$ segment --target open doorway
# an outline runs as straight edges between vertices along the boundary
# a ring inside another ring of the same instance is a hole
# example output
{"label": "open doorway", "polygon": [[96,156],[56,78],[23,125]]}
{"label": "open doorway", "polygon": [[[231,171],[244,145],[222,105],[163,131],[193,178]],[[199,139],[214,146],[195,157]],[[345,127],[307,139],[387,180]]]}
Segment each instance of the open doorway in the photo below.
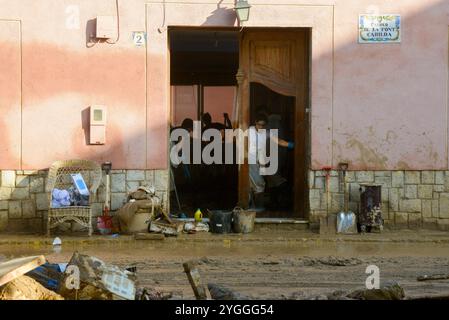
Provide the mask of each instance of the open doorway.
{"label": "open doorway", "polygon": [[[209,128],[225,129],[235,127],[237,116],[235,108],[237,96],[236,74],[239,66],[239,32],[234,29],[181,29],[175,28],[169,30],[170,52],[171,117],[171,129],[182,127],[191,121],[202,121],[201,126],[202,133]],[[204,213],[207,208],[211,210],[217,209],[230,210],[236,205],[238,196],[238,164],[196,164],[171,166],[171,186],[170,208],[173,213],[183,213],[190,217],[199,207]],[[201,146],[202,151],[209,142],[202,141]],[[193,153],[194,136],[191,143]]]}
{"label": "open doorway", "polygon": [[[262,177],[265,186],[263,191],[262,210],[258,210],[258,217],[277,218],[308,218],[308,195],[307,172],[309,165],[309,120],[307,112],[309,100],[309,53],[310,29],[266,29],[250,28],[242,31],[237,29],[169,28],[171,104],[171,130],[181,127],[187,128],[195,121],[200,121],[201,134],[208,128],[229,129],[246,129],[255,125],[256,119],[261,113],[266,114],[268,129],[277,129],[281,139],[288,143],[289,148],[279,148],[278,168],[275,177]],[[255,206],[248,163],[239,166],[235,160],[232,164],[195,164],[193,159],[195,136],[191,136],[190,165],[171,166],[171,190],[170,205],[172,213],[183,213],[191,217],[197,208],[229,210],[238,204],[243,207]],[[210,142],[201,141],[200,135],[201,152]],[[290,149],[290,141],[295,147]]]}

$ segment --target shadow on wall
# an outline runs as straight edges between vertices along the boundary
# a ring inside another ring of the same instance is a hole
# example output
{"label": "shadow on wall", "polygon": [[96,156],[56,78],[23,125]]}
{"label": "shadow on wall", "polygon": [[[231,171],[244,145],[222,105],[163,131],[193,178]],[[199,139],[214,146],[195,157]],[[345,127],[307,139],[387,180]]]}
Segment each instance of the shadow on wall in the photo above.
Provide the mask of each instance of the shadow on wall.
{"label": "shadow on wall", "polygon": [[89,145],[90,141],[90,107],[89,107],[82,110],[81,115],[82,128],[83,128],[85,139],[85,144],[88,145]]}
{"label": "shadow on wall", "polygon": [[237,17],[234,9],[232,8],[226,8],[220,7],[220,6],[223,1],[224,0],[220,0],[217,4],[217,9],[212,12],[211,13],[211,14],[202,25],[203,26],[230,26],[230,27],[234,26],[237,19]]}

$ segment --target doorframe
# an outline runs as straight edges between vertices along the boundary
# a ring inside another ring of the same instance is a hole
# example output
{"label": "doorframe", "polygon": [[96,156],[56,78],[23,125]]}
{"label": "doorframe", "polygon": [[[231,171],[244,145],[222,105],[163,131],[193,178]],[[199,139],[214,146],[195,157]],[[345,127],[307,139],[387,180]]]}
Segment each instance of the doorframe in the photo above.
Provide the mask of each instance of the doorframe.
{"label": "doorframe", "polygon": [[[311,123],[310,114],[311,88],[310,84],[311,66],[311,28],[303,27],[304,28],[292,27],[288,28],[270,27],[251,27],[244,29],[252,32],[256,31],[263,32],[278,31],[295,32],[293,31],[304,32],[304,45],[303,60],[297,67],[299,77],[296,81],[303,81],[303,85],[296,85],[295,104],[295,141],[294,158],[295,164],[294,168],[293,199],[294,197],[293,217],[298,218],[307,219],[310,213],[308,179],[308,171],[311,161]],[[243,42],[245,33],[241,31],[240,35],[239,58],[239,69],[237,77],[238,89],[238,96],[240,107],[239,122],[239,126],[243,131],[247,130],[250,125],[250,109],[251,104],[250,97],[250,87],[252,82],[249,75],[246,71],[250,70],[250,47],[244,48]],[[245,208],[249,206],[249,193],[250,191],[248,157],[248,145],[245,138],[245,163],[239,166],[239,182],[238,187],[239,201],[238,205]],[[302,159],[303,163],[302,167],[298,164],[297,159]],[[297,128],[302,124],[306,127],[301,130]],[[299,112],[302,107],[304,112]],[[300,137],[300,133],[305,134]],[[301,143],[298,143],[300,139],[302,139]],[[297,147],[302,145],[302,149]],[[301,70],[304,66],[305,70]]]}
{"label": "doorframe", "polygon": [[[223,31],[236,31],[239,35],[239,65],[243,58],[242,42],[245,30],[254,31],[264,31],[262,30],[275,31],[280,30],[289,32],[297,30],[307,30],[305,42],[307,46],[304,64],[306,68],[305,77],[305,94],[295,96],[295,109],[296,119],[298,115],[299,104],[305,105],[306,110],[310,110],[311,94],[311,76],[312,72],[311,68],[312,64],[311,53],[312,43],[312,28],[308,27],[246,27],[242,29],[234,27],[218,27],[213,26],[209,27],[191,26],[169,26],[167,29],[167,38],[168,66],[167,70],[168,76],[168,88],[171,88],[171,63],[170,30],[177,30]],[[296,201],[293,210],[293,218],[308,219],[310,212],[309,204],[308,173],[311,163],[311,126],[310,111],[304,111],[304,122],[307,126],[305,130],[306,134],[304,141],[306,153],[305,156],[304,169],[302,193],[300,196],[303,200],[301,208],[297,208]],[[250,87],[251,83],[248,78],[248,75],[241,73],[240,65],[236,75],[237,81],[237,98],[239,106],[239,128],[244,131],[248,129],[250,125]],[[238,188],[239,200],[237,205],[243,207],[247,207],[249,200],[249,171],[247,158],[248,142],[245,138],[245,143],[244,156],[245,160],[244,164],[239,165],[239,175]],[[167,98],[169,114],[168,113],[169,131],[171,120],[171,108],[172,98],[170,93]],[[171,181],[171,173],[170,148],[168,148],[168,155],[169,181]],[[301,149],[295,148],[294,160],[301,158],[300,150]],[[294,193],[296,198],[299,190],[296,186],[298,182],[294,182]],[[298,181],[296,170],[294,170],[294,180]],[[170,146],[170,134],[168,134],[168,146]],[[241,175],[246,177],[244,182],[240,177]],[[304,97],[302,101],[298,98],[300,96]],[[295,128],[295,139],[297,135],[297,131]],[[168,198],[168,205],[170,208],[170,201]]]}

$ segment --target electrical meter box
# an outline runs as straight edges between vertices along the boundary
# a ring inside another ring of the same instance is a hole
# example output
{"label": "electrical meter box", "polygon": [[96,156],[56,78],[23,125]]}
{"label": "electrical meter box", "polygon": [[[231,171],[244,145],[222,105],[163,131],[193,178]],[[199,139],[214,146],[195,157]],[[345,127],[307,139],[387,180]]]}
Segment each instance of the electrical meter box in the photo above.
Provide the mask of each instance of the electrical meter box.
{"label": "electrical meter box", "polygon": [[97,16],[96,21],[96,38],[101,39],[108,39],[115,38],[116,36],[117,25],[116,17],[112,16]]}
{"label": "electrical meter box", "polygon": [[106,136],[106,106],[101,106],[96,105],[90,107],[90,144],[95,145],[101,145],[105,144]]}

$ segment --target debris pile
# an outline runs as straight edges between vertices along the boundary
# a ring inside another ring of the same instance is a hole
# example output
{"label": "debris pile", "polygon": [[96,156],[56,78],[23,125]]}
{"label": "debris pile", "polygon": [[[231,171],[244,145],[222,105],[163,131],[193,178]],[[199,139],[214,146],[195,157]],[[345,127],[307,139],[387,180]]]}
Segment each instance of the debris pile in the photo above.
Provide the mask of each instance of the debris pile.
{"label": "debris pile", "polygon": [[39,283],[30,277],[26,276],[21,276],[9,282],[0,288],[0,300],[65,300],[62,296],[58,294],[53,291],[47,289]]}
{"label": "debris pile", "polygon": [[68,264],[49,264],[44,256],[35,256],[15,259],[0,263],[0,300],[62,300],[66,299],[83,300],[134,300],[167,299],[172,295],[158,292],[153,289],[145,288],[137,294],[136,287],[136,268],[132,267],[125,269],[106,263],[97,258],[75,252]]}

